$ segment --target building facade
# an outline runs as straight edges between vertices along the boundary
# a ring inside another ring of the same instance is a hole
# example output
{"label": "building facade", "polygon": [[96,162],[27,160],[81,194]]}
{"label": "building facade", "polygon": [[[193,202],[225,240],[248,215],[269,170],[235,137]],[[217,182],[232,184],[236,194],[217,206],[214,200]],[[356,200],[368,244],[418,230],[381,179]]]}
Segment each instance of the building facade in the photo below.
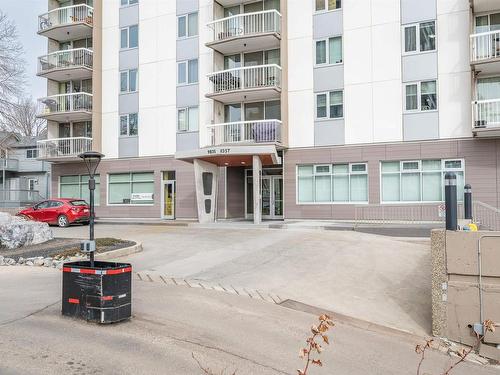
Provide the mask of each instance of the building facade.
{"label": "building facade", "polygon": [[40,99],[41,116],[48,120],[49,137],[39,143],[39,158],[53,162],[52,187],[53,195],[87,197],[85,169],[77,154],[92,149],[107,155],[99,167],[97,215],[104,217],[198,218],[201,222],[229,218],[264,219],[353,219],[359,206],[413,207],[423,220],[435,217],[444,196],[444,173],[453,171],[457,176],[460,196],[464,182],[471,183],[476,199],[498,208],[500,197],[500,4],[494,0],[345,0],[273,0],[251,1],[229,0],[83,0],[63,1],[49,0],[49,12],[39,17],[39,34],[48,37],[48,55],[40,57],[38,74],[48,78],[48,97]]}

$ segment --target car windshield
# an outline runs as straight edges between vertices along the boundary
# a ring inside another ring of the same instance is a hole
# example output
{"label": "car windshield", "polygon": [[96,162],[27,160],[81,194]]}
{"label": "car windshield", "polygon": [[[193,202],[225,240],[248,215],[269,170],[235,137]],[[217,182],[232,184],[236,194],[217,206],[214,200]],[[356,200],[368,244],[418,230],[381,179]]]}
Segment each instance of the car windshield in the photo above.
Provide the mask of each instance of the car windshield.
{"label": "car windshield", "polygon": [[69,202],[74,206],[86,206],[88,205],[86,201],[82,200],[77,200]]}

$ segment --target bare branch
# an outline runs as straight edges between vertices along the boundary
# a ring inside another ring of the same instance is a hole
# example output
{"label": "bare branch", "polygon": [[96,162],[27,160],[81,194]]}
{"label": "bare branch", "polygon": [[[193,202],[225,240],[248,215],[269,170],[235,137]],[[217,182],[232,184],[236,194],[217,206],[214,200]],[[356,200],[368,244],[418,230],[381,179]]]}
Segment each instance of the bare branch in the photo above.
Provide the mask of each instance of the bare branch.
{"label": "bare branch", "polygon": [[0,113],[0,130],[8,131],[20,134],[24,136],[39,136],[45,129],[46,125],[46,121],[37,117],[37,106],[35,101],[30,97],[26,97],[18,99],[17,103],[13,103],[4,109],[3,113]]}

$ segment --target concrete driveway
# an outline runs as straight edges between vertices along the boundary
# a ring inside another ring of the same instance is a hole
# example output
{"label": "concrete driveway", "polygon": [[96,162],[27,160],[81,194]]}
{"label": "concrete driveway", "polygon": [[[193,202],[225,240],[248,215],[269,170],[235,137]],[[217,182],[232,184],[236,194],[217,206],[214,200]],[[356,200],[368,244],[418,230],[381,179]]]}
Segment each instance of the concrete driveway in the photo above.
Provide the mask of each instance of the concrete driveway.
{"label": "concrete driveway", "polygon": [[[122,225],[100,224],[96,226],[96,236],[101,237],[109,236],[142,241],[144,252],[130,257],[136,271],[146,271],[173,277],[195,279],[261,290],[278,294],[281,298],[288,298],[358,318],[422,335],[429,334],[431,321],[431,297],[430,288],[431,274],[429,241],[423,240],[408,240],[347,231],[258,229],[181,227],[144,225]],[[55,235],[62,237],[87,237],[88,227],[75,226],[68,228],[54,228]]]}

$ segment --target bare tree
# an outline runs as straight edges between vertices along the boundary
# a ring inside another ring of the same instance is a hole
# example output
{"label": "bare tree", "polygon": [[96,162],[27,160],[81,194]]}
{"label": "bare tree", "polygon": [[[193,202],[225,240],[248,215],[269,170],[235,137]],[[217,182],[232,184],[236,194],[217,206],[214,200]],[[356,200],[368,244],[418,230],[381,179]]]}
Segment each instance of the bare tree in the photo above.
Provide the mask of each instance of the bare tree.
{"label": "bare tree", "polygon": [[24,136],[39,136],[45,129],[46,125],[46,121],[37,117],[37,105],[32,97],[23,97],[16,103],[9,105],[0,116],[0,129],[20,134]]}
{"label": "bare tree", "polygon": [[8,18],[6,14],[0,11],[0,116],[12,105],[13,100],[22,94],[25,82],[25,71],[24,50],[19,40],[17,30],[15,24]]}

